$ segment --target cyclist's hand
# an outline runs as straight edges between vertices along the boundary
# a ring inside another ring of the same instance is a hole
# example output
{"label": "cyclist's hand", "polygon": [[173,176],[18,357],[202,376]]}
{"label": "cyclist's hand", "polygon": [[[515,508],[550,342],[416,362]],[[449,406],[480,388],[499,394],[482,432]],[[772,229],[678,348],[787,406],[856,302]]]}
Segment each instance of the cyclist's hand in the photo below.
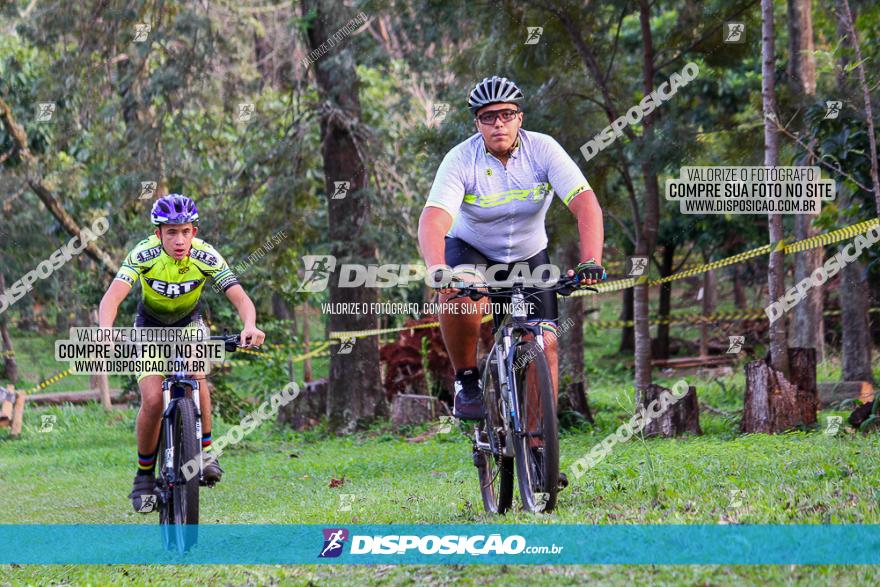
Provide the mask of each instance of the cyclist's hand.
{"label": "cyclist's hand", "polygon": [[599,283],[607,278],[607,274],[604,268],[591,259],[581,263],[573,270],[568,270],[568,276],[573,277],[576,273],[580,280],[580,285],[590,285]]}
{"label": "cyclist's hand", "polygon": [[[461,273],[454,274],[449,282],[482,283],[483,281],[480,277],[470,273],[463,272]],[[453,295],[457,294],[460,290],[458,288],[446,287],[438,288],[439,293],[444,296]]]}
{"label": "cyclist's hand", "polygon": [[240,334],[240,344],[244,347],[251,347],[260,346],[265,339],[265,333],[254,326],[255,327],[245,327]]}

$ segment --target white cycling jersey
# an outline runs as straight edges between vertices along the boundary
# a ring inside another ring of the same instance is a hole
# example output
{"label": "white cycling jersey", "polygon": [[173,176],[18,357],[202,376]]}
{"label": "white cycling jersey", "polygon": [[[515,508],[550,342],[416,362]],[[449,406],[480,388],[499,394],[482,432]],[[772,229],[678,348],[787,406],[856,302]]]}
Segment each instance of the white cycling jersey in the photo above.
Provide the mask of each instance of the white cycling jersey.
{"label": "white cycling jersey", "polygon": [[548,135],[520,129],[517,144],[512,151],[506,167],[487,150],[481,134],[477,133],[451,150],[444,158],[437,171],[426,206],[444,209],[455,219],[448,235],[462,239],[492,260],[509,263],[526,260],[546,248],[548,242],[544,222],[554,191],[567,206],[576,195],[591,188],[584,175],[558,142]]}

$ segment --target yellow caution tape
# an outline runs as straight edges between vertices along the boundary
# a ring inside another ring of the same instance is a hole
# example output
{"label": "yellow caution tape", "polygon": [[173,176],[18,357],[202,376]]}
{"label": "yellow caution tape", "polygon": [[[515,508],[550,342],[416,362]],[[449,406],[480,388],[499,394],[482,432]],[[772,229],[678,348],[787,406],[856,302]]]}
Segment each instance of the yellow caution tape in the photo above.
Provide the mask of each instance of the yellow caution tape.
{"label": "yellow caution tape", "polygon": [[[880,218],[875,218],[854,225],[784,245],[785,239],[776,242],[776,250],[782,249],[787,254],[799,252],[849,239],[866,231],[880,224]],[[731,256],[727,258],[705,264],[664,277],[649,281],[648,285],[652,286],[687,278],[715,269],[742,262],[752,258],[768,254],[773,250],[772,245],[768,244],[763,246]],[[636,279],[632,278],[608,282],[592,286],[597,289],[599,294],[626,289],[637,284]],[[583,290],[572,293],[572,296],[596,295],[593,292]],[[642,276],[638,278],[638,284],[645,283],[646,277]]]}
{"label": "yellow caution tape", "polygon": [[40,383],[29,390],[25,393],[30,394],[36,391],[40,391],[53,384],[57,382],[71,374],[70,369],[66,369],[68,370],[63,371]]}

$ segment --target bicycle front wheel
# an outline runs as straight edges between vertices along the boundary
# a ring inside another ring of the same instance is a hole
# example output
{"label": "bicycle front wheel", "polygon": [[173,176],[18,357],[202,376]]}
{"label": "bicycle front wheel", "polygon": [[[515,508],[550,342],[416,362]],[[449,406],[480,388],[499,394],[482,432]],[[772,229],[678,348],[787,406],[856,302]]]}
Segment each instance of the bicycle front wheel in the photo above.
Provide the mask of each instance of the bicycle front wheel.
{"label": "bicycle front wheel", "polygon": [[513,497],[513,459],[503,455],[506,439],[506,434],[501,415],[500,385],[498,379],[497,363],[490,354],[483,362],[480,369],[483,379],[483,396],[486,418],[478,423],[476,433],[476,440],[473,453],[474,463],[478,470],[481,493],[485,511],[492,513],[504,514],[511,508]]}
{"label": "bicycle front wheel", "polygon": [[544,352],[535,340],[517,344],[514,366],[514,377],[520,422],[520,429],[515,432],[515,456],[519,491],[524,510],[535,513],[549,513],[556,507],[559,473],[559,447],[557,415],[550,369]]}
{"label": "bicycle front wheel", "polygon": [[[169,503],[160,513],[160,523],[163,527],[163,538],[167,548],[175,548],[182,553],[187,551],[197,542],[198,536],[199,506],[199,474],[194,475],[188,481],[184,474],[186,469],[185,465],[194,460],[197,464],[200,457],[200,443],[196,436],[195,406],[193,400],[187,397],[177,400],[172,416],[173,467],[174,475],[173,481],[168,488]],[[162,440],[163,450],[167,439]],[[165,458],[164,449],[161,455]]]}

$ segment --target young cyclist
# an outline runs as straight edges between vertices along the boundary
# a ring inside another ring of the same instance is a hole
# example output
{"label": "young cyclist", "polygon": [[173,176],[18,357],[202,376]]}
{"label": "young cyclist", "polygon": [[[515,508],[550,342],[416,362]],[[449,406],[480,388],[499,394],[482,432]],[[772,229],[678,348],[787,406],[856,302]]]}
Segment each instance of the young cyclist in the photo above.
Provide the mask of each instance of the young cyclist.
{"label": "young cyclist", "polygon": [[[136,282],[140,282],[142,293],[135,320],[135,327],[194,327],[206,329],[200,317],[199,300],[203,288],[209,277],[215,281],[235,307],[244,326],[240,334],[243,346],[258,346],[266,336],[256,326],[256,309],[223,258],[212,246],[197,238],[199,214],[193,200],[179,194],[172,194],[156,200],[151,213],[151,222],[156,227],[154,235],[143,240],[129,253],[102,299],[99,309],[99,327],[113,328],[119,305],[127,296]],[[138,467],[130,496],[135,512],[148,513],[154,509],[155,499],[143,499],[149,495],[155,495],[155,466],[163,404],[161,386],[165,373],[140,373],[138,381],[142,402],[136,421]],[[203,451],[211,445],[211,411],[210,392],[203,372],[193,376],[200,381],[200,397]],[[214,458],[204,468],[204,479],[210,486],[219,481],[223,471]]]}

